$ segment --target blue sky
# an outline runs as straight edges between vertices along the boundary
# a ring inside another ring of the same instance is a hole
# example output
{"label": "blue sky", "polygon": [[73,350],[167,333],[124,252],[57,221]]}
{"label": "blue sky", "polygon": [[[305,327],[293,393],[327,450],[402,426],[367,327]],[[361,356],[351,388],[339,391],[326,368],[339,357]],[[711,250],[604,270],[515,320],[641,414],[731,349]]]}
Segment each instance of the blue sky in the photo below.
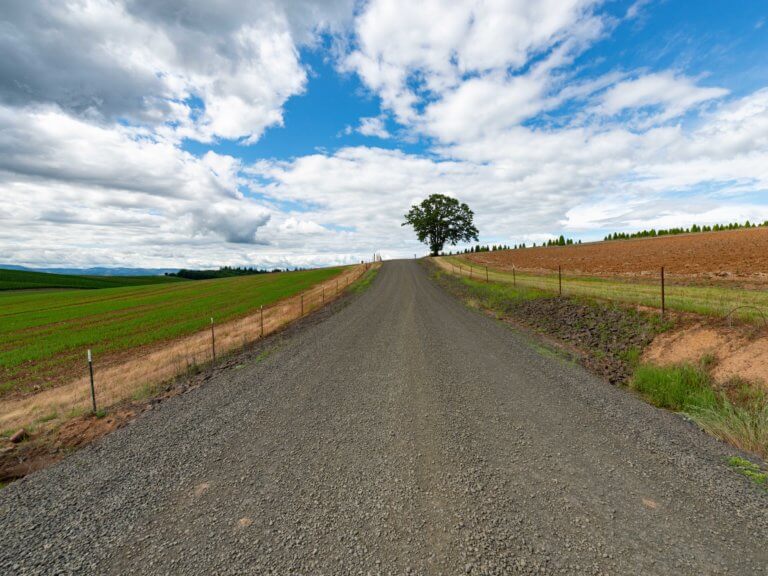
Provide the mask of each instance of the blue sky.
{"label": "blue sky", "polygon": [[562,233],[589,241],[618,230],[768,218],[768,10],[766,2],[544,0],[534,3],[522,1],[293,0],[289,2],[223,0],[215,5],[176,0],[159,5],[151,1],[73,3],[53,10],[48,2],[12,0],[0,18],[0,48],[6,56],[0,66],[0,221],[0,262],[32,265],[113,266],[314,265],[353,262],[377,250],[392,258],[424,250],[400,221],[411,204],[436,191],[456,196],[474,208],[483,243],[539,242]]}

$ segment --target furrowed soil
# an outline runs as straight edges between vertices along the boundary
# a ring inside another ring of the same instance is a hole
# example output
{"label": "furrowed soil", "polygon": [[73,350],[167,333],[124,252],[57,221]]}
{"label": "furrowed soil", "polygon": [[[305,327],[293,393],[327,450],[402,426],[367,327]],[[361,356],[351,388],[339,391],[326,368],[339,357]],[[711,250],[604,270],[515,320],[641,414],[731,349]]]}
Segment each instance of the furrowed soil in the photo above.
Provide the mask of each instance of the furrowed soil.
{"label": "furrowed soil", "polygon": [[662,265],[669,277],[683,280],[717,282],[727,281],[748,284],[768,285],[768,228],[752,228],[748,229],[650,238],[611,241],[559,247],[541,247],[470,254],[466,256],[472,262],[502,270],[520,270],[534,272],[553,272],[560,266],[569,272],[594,276],[641,276],[656,277]]}

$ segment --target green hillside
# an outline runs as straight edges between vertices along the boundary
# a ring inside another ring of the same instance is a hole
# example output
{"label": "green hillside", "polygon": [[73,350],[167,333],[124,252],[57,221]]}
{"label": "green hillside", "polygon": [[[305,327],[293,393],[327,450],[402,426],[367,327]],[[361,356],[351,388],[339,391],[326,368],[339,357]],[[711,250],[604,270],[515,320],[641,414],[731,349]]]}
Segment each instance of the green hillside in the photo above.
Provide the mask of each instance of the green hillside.
{"label": "green hillside", "polygon": [[213,315],[218,323],[241,317],[281,299],[295,295],[341,273],[344,268],[337,267],[304,271],[264,274],[200,281],[181,281],[158,286],[128,286],[99,290],[65,290],[46,292],[31,290],[0,293],[0,395],[15,390],[29,391],[35,386],[46,386],[65,381],[82,372],[82,361],[85,349],[90,348],[101,358],[118,352],[184,336],[207,328]]}
{"label": "green hillside", "polygon": [[161,276],[94,276],[66,275],[38,272],[0,269],[0,290],[51,289],[92,289],[161,284],[186,281],[182,278]]}

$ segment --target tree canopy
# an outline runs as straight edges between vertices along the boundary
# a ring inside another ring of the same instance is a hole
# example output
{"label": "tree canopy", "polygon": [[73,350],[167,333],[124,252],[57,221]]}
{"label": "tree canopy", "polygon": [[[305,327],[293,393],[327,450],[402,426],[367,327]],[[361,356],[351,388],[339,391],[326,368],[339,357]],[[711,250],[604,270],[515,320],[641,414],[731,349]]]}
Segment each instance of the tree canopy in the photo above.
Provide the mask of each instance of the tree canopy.
{"label": "tree canopy", "polygon": [[463,241],[478,240],[478,231],[473,222],[474,214],[467,204],[461,203],[456,199],[442,194],[432,194],[419,204],[413,205],[405,217],[406,221],[402,225],[411,225],[414,229],[420,242],[428,245],[432,256],[438,255],[446,243],[453,245]]}

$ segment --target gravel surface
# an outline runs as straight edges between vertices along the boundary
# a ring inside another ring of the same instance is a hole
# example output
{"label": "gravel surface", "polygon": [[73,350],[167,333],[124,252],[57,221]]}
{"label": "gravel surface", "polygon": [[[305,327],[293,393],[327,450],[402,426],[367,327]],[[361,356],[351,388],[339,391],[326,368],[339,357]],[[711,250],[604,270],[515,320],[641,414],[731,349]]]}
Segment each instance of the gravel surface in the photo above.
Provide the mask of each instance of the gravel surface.
{"label": "gravel surface", "polygon": [[724,459],[735,452],[685,422],[593,377],[579,367],[541,352],[528,338],[466,307],[433,284],[416,262],[387,262],[370,288],[337,313],[294,334],[265,359],[218,371],[206,385],[163,403],[134,422],[53,467],[25,478],[0,492],[1,574],[530,574],[765,574],[768,563],[768,494],[728,468]]}

